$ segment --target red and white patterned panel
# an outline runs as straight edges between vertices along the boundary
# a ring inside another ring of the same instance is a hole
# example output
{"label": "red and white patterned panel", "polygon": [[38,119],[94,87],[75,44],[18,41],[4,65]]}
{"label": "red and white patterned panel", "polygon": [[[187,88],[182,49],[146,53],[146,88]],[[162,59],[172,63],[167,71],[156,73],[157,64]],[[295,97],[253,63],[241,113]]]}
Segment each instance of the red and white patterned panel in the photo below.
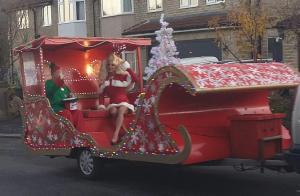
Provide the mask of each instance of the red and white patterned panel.
{"label": "red and white patterned panel", "polygon": [[49,112],[49,108],[46,99],[41,99],[36,101],[24,104],[25,108],[24,121],[25,119],[25,143],[29,146],[34,149],[52,149],[50,150],[58,149],[62,149],[86,146],[88,145],[86,141],[80,138],[80,136],[77,131],[70,127],[64,118],[58,115],[57,114],[57,119],[54,113]]}
{"label": "red and white patterned panel", "polygon": [[282,86],[299,85],[300,81],[299,75],[293,69],[286,65],[281,63],[248,63],[244,64],[219,64],[197,65],[182,65],[176,66],[177,68],[187,75],[188,78],[193,82],[197,89],[205,89],[203,90],[226,88],[240,88],[244,87],[246,88],[257,87]]}
{"label": "red and white patterned panel", "polygon": [[163,72],[155,77],[155,79],[148,82],[145,92],[145,97],[137,100],[136,103],[137,107],[141,110],[136,123],[131,126],[132,132],[123,138],[123,143],[121,148],[121,152],[128,152],[140,154],[144,154],[161,155],[163,154],[167,155],[174,154],[178,153],[178,149],[175,142],[163,131],[159,128],[160,124],[159,125],[157,121],[154,107],[157,103],[157,99],[160,85],[166,78],[174,77],[174,73],[168,72]]}

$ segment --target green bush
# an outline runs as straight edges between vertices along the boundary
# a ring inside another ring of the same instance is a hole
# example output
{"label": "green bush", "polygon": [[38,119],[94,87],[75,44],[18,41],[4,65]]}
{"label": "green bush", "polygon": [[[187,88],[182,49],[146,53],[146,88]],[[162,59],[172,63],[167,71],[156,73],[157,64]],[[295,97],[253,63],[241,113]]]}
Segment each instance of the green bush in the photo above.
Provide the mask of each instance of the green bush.
{"label": "green bush", "polygon": [[281,90],[273,91],[270,96],[270,106],[273,113],[282,113],[286,114],[286,116],[283,121],[284,126],[289,129],[291,128],[291,124],[292,112],[294,104],[295,90],[291,90],[285,89],[287,90]]}

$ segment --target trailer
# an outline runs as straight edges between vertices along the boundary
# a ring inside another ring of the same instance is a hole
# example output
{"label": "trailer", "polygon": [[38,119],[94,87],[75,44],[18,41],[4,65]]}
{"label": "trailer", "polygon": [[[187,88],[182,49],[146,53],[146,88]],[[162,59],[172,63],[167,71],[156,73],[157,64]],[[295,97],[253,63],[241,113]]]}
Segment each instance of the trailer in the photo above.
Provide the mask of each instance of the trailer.
{"label": "trailer", "polygon": [[[269,97],[271,92],[278,89],[297,89],[300,83],[299,73],[287,65],[273,62],[261,63],[219,63],[166,66],[156,71],[148,81],[143,82],[142,48],[151,45],[151,39],[135,38],[78,38],[56,37],[43,37],[15,49],[15,54],[20,56],[20,73],[24,96],[23,116],[24,128],[24,141],[29,150],[37,154],[52,157],[64,156],[77,159],[80,172],[84,176],[90,178],[95,177],[101,169],[101,162],[106,159],[138,161],[174,165],[190,165],[194,164],[205,165],[229,165],[238,166],[242,169],[248,165],[257,166],[262,171],[266,168],[300,168],[300,136],[299,132],[300,120],[300,97],[298,91],[293,118],[293,131],[292,135],[281,123],[285,115],[272,113],[269,103]],[[130,51],[135,54],[136,64],[135,70],[139,80],[138,85],[128,93],[131,103],[136,105],[136,112],[126,115],[124,123],[121,142],[117,145],[112,146],[110,142],[114,129],[114,125],[107,111],[95,109],[99,102],[99,71],[102,63],[111,52],[120,52]],[[48,62],[54,62],[61,67],[66,84],[78,100],[78,108],[84,114],[83,125],[83,130],[77,130],[71,122],[54,112],[50,105],[45,93],[45,82],[49,76],[49,70],[47,66]]]}

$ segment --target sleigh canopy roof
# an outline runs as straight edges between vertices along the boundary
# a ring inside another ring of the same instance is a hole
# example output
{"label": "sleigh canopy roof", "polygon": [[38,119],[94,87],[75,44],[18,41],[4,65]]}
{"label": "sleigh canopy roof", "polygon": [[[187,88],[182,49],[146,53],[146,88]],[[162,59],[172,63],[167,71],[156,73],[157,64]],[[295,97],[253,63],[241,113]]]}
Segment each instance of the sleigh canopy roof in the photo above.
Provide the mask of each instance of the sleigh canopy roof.
{"label": "sleigh canopy roof", "polygon": [[41,38],[15,48],[15,53],[22,52],[26,52],[35,50],[40,48],[40,47],[44,49],[54,50],[62,47],[67,48],[82,50],[87,50],[103,46],[112,45],[110,46],[126,47],[126,50],[134,50],[136,47],[143,46],[151,45],[151,41],[150,39],[142,38],[103,38],[99,37],[83,38],[60,37],[59,37],[43,37]]}
{"label": "sleigh canopy roof", "polygon": [[164,72],[166,69],[174,73],[180,73],[181,77],[185,78],[193,87],[193,92],[217,91],[221,91],[239,89],[252,89],[257,88],[257,89],[293,87],[299,86],[300,82],[300,78],[299,73],[294,70],[290,67],[286,65],[281,63],[274,63],[260,63],[226,64],[217,64],[195,65],[179,65],[171,67],[163,68],[160,71]]}

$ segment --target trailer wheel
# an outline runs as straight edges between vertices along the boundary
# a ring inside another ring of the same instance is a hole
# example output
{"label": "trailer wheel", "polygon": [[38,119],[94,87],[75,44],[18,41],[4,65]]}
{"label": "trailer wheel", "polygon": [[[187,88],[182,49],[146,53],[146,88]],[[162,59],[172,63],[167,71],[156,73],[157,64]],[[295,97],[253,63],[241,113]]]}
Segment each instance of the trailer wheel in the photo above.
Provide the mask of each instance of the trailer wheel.
{"label": "trailer wheel", "polygon": [[77,159],[78,167],[81,175],[86,178],[89,179],[96,179],[98,176],[100,170],[101,164],[99,159],[93,156],[90,150],[88,149],[84,149],[80,151],[79,151]]}

